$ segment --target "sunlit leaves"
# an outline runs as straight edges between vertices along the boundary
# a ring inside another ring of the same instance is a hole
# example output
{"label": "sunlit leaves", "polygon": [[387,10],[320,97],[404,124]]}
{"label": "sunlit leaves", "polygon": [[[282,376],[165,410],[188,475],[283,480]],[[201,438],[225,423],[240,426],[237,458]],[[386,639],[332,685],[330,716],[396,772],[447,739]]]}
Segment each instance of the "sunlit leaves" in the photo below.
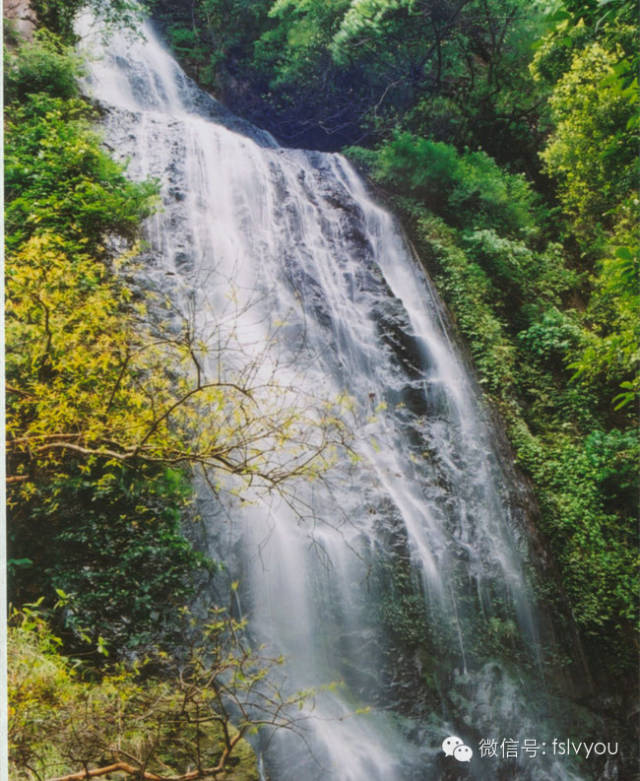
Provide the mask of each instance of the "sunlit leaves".
{"label": "sunlit leaves", "polygon": [[7,271],[8,310],[7,314],[8,374],[10,398],[7,430],[11,455],[18,461],[17,474],[26,478],[28,469],[50,468],[68,455],[111,457],[120,460],[144,459],[151,462],[198,463],[247,477],[259,476],[273,483],[300,471],[315,451],[319,454],[327,443],[321,422],[310,408],[308,414],[298,407],[294,389],[279,388],[275,380],[264,383],[254,380],[256,366],[250,363],[224,376],[208,374],[204,352],[187,322],[179,332],[160,332],[139,301],[132,306],[128,286],[90,256],[78,254],[70,259],[57,236],[43,235],[29,239],[13,257]]}
{"label": "sunlit leaves", "polygon": [[611,222],[611,213],[634,186],[635,145],[627,124],[635,110],[618,88],[618,83],[612,79],[614,67],[622,52],[609,51],[598,43],[592,43],[574,57],[571,67],[556,86],[550,100],[555,129],[543,154],[549,172],[558,179],[564,207],[573,220],[578,235],[585,241],[598,241],[597,225],[607,227]]}

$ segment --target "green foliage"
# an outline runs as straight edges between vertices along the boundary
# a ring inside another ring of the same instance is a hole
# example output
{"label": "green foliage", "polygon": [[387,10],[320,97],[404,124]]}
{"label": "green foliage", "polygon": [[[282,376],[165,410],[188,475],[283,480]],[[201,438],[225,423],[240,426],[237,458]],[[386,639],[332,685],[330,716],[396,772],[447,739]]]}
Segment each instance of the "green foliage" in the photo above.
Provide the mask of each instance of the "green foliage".
{"label": "green foliage", "polygon": [[[166,22],[178,53],[184,53],[186,65],[209,85],[214,85],[230,106],[291,143],[335,149],[363,138],[384,140],[398,123],[417,133],[453,142],[459,147],[481,143],[494,157],[502,154],[506,145],[521,152],[521,160],[533,160],[530,104],[534,102],[536,88],[527,71],[528,36],[541,25],[541,15],[532,7],[522,8],[519,0],[467,0],[462,3],[445,0],[435,5],[421,0],[339,0],[329,3],[318,0],[197,0],[191,5],[157,0],[156,5]],[[192,41],[187,52],[184,41]]]}
{"label": "green foliage", "polygon": [[[583,320],[585,331],[580,347],[573,353],[571,365],[580,381],[592,388],[601,388],[616,409],[630,406],[640,393],[640,364],[638,315],[639,267],[637,176],[638,172],[637,150],[639,141],[637,61],[638,41],[637,27],[631,25],[630,3],[615,2],[587,8],[569,4],[570,16],[547,36],[532,65],[533,73],[539,80],[546,79],[553,87],[549,100],[552,131],[542,155],[548,171],[557,180],[558,192],[573,240],[577,241],[583,260],[594,270],[589,298]],[[563,67],[548,67],[555,53]]]}
{"label": "green foliage", "polygon": [[583,338],[583,333],[579,326],[571,316],[555,307],[546,310],[546,311],[527,328],[518,334],[518,339],[526,351],[547,364],[552,365],[561,363],[565,355],[574,349]]}
{"label": "green foliage", "polygon": [[594,281],[594,289],[586,316],[590,327],[586,333],[582,349],[573,354],[577,356],[571,365],[580,381],[591,386],[605,387],[616,409],[630,405],[640,397],[640,272],[640,249],[636,241],[630,236],[633,245],[613,247],[612,256],[604,259],[598,265],[598,273]]}
{"label": "green foliage", "polygon": [[555,26],[540,40],[536,42],[535,53],[530,68],[536,80],[552,87],[570,68],[575,52],[588,44],[592,37],[591,33],[582,21],[575,25],[570,24],[564,12],[560,23]]}
{"label": "green foliage", "polygon": [[23,42],[19,49],[19,54],[6,52],[4,73],[5,103],[12,104],[23,101],[31,94],[45,92],[55,98],[68,99],[77,96],[77,77],[81,70],[81,60],[72,51],[60,45],[59,41],[44,29],[37,32],[33,43]]}
{"label": "green foliage", "polygon": [[621,674],[633,661],[634,654],[629,641],[637,627],[638,556],[635,542],[636,532],[632,517],[639,485],[636,468],[640,451],[640,442],[635,431],[621,432],[615,429],[608,432],[594,430],[580,443],[558,435],[541,450],[543,458],[527,456],[523,448],[517,452],[543,489],[540,495],[543,506],[546,532],[552,542],[555,554],[563,572],[563,582],[571,601],[576,618],[593,645],[593,639],[622,637],[625,641],[616,645],[617,671]]}
{"label": "green foliage", "polygon": [[169,43],[187,71],[206,87],[223,88],[220,73],[221,69],[227,70],[231,78],[246,68],[248,55],[266,20],[269,8],[267,0],[254,1],[246,0],[199,0],[195,3],[173,2],[166,0],[152,0],[154,15],[165,23],[165,32]]}
{"label": "green foliage", "polygon": [[535,231],[535,196],[524,177],[507,173],[482,151],[458,153],[452,145],[416,136],[406,132],[397,132],[390,141],[380,146],[374,154],[370,151],[364,154],[356,149],[348,150],[357,159],[366,162],[375,181],[402,194],[410,194],[452,224],[464,228],[496,228],[504,233],[516,235]]}
{"label": "green foliage", "polygon": [[141,219],[151,213],[157,188],[154,183],[134,184],[126,178],[122,169],[101,148],[99,138],[90,126],[97,118],[84,101],[75,97],[78,58],[48,35],[33,44],[26,44],[6,59],[7,105],[5,180],[7,248],[12,251],[31,237],[48,233],[58,236],[56,243],[67,251],[104,255],[107,234],[111,232],[132,238]]}
{"label": "green foliage", "polygon": [[555,129],[542,155],[548,170],[558,181],[560,198],[579,238],[592,246],[599,240],[598,232],[609,228],[617,207],[635,187],[638,137],[630,123],[636,109],[635,101],[630,101],[616,77],[615,67],[622,55],[622,50],[609,50],[595,41],[574,55],[570,69],[557,81],[550,99],[551,113]]}
{"label": "green foliage", "polygon": [[51,607],[57,595],[65,605],[58,620],[67,648],[78,648],[79,638],[97,648],[99,636],[116,657],[144,647],[166,645],[176,631],[175,618],[177,612],[193,595],[195,574],[206,562],[194,552],[182,533],[181,520],[191,492],[184,476],[174,470],[132,465],[65,463],[65,473],[46,483],[36,483],[28,501],[21,502],[12,512],[8,543],[9,555],[15,550],[31,562],[16,569],[10,581],[10,602],[22,604],[48,594],[44,604]]}
{"label": "green foliage", "polygon": [[[339,0],[335,4],[319,3],[314,0],[275,0],[269,11],[269,17],[277,22],[271,29],[262,33],[255,45],[256,65],[273,69],[274,77],[270,83],[274,87],[286,85],[295,89],[300,80],[311,78],[311,67],[316,67],[321,63],[326,67],[330,67],[331,56],[328,50],[333,36],[339,26],[341,15],[350,4],[344,0]],[[274,43],[282,44],[278,49],[273,48]]]}

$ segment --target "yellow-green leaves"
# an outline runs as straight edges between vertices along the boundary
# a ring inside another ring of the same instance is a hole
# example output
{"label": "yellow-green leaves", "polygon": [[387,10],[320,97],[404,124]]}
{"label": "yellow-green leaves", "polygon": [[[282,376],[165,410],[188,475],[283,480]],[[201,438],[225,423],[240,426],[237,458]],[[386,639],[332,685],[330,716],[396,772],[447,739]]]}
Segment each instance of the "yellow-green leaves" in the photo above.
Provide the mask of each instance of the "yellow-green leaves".
{"label": "yellow-green leaves", "polygon": [[637,110],[620,88],[614,69],[623,55],[620,49],[609,49],[597,42],[592,42],[574,55],[571,66],[556,85],[550,99],[551,113],[556,126],[542,155],[549,173],[557,179],[564,208],[573,220],[576,232],[584,241],[598,240],[597,225],[608,227],[611,223],[611,215],[634,187],[636,148],[628,122]]}
{"label": "yellow-green leaves", "polygon": [[29,469],[51,469],[70,455],[174,463],[195,463],[247,476],[260,476],[275,483],[300,470],[314,452],[320,453],[329,444],[313,411],[300,410],[292,390],[279,387],[275,381],[251,385],[252,367],[224,376],[207,374],[204,350],[189,323],[164,334],[147,316],[143,303],[130,304],[131,292],[122,280],[88,254],[67,255],[62,239],[49,234],[31,237],[7,263],[7,373],[9,386],[8,445],[18,477],[26,479]]}

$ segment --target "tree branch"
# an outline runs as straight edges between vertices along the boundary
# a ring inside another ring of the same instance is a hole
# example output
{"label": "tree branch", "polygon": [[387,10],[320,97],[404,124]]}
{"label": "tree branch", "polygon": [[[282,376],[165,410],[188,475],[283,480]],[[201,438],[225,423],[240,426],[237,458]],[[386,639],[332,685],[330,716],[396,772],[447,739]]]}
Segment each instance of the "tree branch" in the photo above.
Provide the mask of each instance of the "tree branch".
{"label": "tree branch", "polygon": [[[225,766],[231,752],[225,750],[219,764],[212,768],[197,769],[178,776],[170,776],[160,775],[125,762],[117,762],[107,766],[79,771],[63,776],[47,779],[47,781],[81,781],[106,775],[115,772],[123,772],[134,776],[142,781],[194,781],[220,775],[225,770]],[[233,748],[238,741],[239,737],[233,740]]]}

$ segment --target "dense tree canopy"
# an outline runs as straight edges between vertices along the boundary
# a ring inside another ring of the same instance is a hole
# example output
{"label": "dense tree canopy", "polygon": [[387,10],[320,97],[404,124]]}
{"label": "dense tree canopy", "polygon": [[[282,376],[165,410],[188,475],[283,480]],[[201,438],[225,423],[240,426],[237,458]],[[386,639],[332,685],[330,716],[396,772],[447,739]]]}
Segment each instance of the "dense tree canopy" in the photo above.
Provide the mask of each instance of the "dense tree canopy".
{"label": "dense tree canopy", "polygon": [[384,0],[325,2],[315,0],[267,2],[213,0],[187,5],[165,5],[158,0],[155,7],[166,17],[169,37],[200,80],[214,87],[235,109],[265,125],[286,143],[336,149],[348,143],[371,141],[385,136],[400,122],[407,130],[460,144],[481,142],[487,152],[502,159],[507,147],[532,168],[531,125],[534,120],[535,88],[526,71],[529,43],[541,30],[541,14],[515,0],[466,0],[430,2]]}

